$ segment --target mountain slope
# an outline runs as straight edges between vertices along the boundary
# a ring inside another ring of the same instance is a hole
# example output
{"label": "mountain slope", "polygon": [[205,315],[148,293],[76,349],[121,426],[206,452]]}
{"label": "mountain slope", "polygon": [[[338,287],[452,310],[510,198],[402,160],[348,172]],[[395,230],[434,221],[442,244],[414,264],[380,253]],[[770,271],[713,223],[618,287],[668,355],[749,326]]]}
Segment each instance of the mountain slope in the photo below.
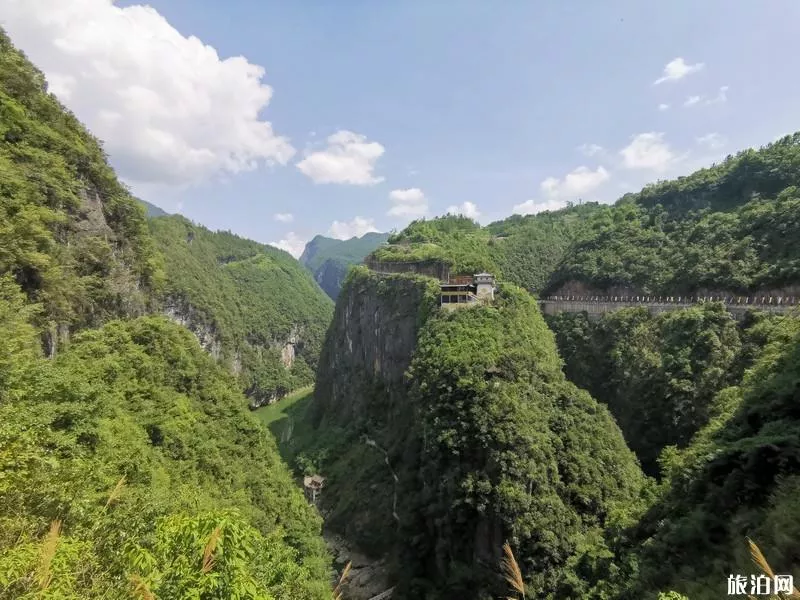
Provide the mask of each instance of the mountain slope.
{"label": "mountain slope", "polygon": [[226,232],[213,232],[180,216],[169,216],[149,220],[151,231],[165,258],[167,281],[165,288],[165,311],[171,316],[194,331],[208,350],[238,375],[242,386],[254,406],[271,402],[292,390],[312,383],[325,330],[332,315],[333,305],[308,273],[288,254],[273,247],[247,240]]}
{"label": "mountain slope", "polygon": [[[248,411],[237,381],[203,349],[190,332],[162,316],[136,316],[160,309],[164,259],[152,238],[143,209],[117,180],[98,143],[46,90],[46,81],[0,30],[0,527],[0,599],[204,598],[210,600],[245,598],[260,600],[330,597],[329,558],[321,538],[319,517],[306,503],[277,454],[272,437]],[[307,274],[289,274],[282,281],[302,280],[323,301],[328,302]],[[234,267],[242,284],[258,270]],[[257,247],[250,260],[266,261]],[[284,257],[277,256],[273,270],[282,269]],[[241,241],[227,244],[236,251]]]}
{"label": "mountain slope", "polygon": [[43,75],[14,48],[5,33],[0,29],[0,210],[0,273],[11,273],[31,301],[41,304],[42,311],[35,321],[44,331],[51,354],[69,339],[70,332],[83,327],[95,326],[112,317],[135,315],[145,312],[162,276],[160,259],[148,234],[144,211],[118,181],[107,163],[100,143],[49,93]]}
{"label": "mountain slope", "polygon": [[170,214],[165,211],[159,207],[153,204],[140,199],[136,199],[140,204],[144,206],[146,212],[146,216],[150,218],[163,216],[167,216]]}
{"label": "mountain slope", "polygon": [[350,265],[361,263],[365,257],[388,239],[389,234],[385,233],[370,232],[360,237],[354,237],[348,240],[340,240],[317,235],[307,244],[299,260],[314,274],[314,278],[326,293],[335,301]]}
{"label": "mountain slope", "polygon": [[746,150],[718,165],[675,180],[648,186],[639,193],[626,195],[613,207],[606,207],[594,214],[548,283],[548,292],[570,294],[741,295],[772,291],[777,295],[796,295],[800,281],[800,246],[794,242],[800,238],[800,170],[800,132],[756,150]]}

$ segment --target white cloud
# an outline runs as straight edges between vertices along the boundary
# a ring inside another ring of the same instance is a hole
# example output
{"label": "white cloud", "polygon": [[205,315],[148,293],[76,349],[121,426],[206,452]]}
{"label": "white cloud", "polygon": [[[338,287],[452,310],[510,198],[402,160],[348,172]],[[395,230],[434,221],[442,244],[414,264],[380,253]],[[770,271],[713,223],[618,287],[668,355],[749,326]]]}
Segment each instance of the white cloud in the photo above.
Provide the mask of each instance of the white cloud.
{"label": "white cloud", "polygon": [[385,153],[385,148],[377,142],[369,142],[365,136],[345,130],[340,130],[327,138],[328,147],[323,151],[307,152],[304,159],[297,163],[297,168],[316,183],[333,183],[357,185],[373,185],[381,182],[384,178],[373,176],[376,161]]}
{"label": "white cloud", "polygon": [[270,245],[274,246],[291,254],[293,257],[298,258],[304,250],[307,240],[301,239],[293,232],[288,232],[284,238],[276,242],[270,242]]}
{"label": "white cloud", "polygon": [[707,98],[704,96],[689,96],[683,106],[688,107],[700,104],[705,106],[723,103],[727,102],[727,92],[729,88],[727,85],[720,87],[716,96],[712,98]]}
{"label": "white cloud", "polygon": [[704,63],[698,63],[691,65],[686,63],[684,59],[680,57],[678,57],[666,64],[663,71],[663,76],[655,81],[654,86],[669,81],[677,81],[692,73],[699,71],[704,67]]}
{"label": "white cloud", "polygon": [[657,132],[649,132],[631,136],[631,143],[620,151],[624,167],[632,169],[648,169],[660,171],[665,169],[676,160],[675,156],[668,144],[663,141],[663,133]]}
{"label": "white cloud", "polygon": [[568,174],[561,180],[553,177],[549,177],[542,181],[540,186],[545,195],[552,199],[556,198],[564,200],[576,200],[580,196],[591,192],[608,180],[611,176],[604,167],[600,166],[594,171],[584,166],[580,166]]}
{"label": "white cloud", "polygon": [[578,147],[578,150],[585,155],[589,157],[599,154],[604,152],[604,148],[596,144],[591,144],[585,143]]}
{"label": "white cloud", "polygon": [[424,194],[420,188],[409,188],[407,189],[399,189],[391,191],[389,195],[390,199],[394,204],[387,214],[391,216],[412,217],[421,217],[427,214],[428,210],[428,204]]}
{"label": "white cloud", "polygon": [[562,180],[551,176],[539,183],[544,199],[530,199],[521,204],[515,205],[513,209],[516,214],[535,214],[539,212],[557,210],[566,206],[568,202],[575,202],[581,200],[583,196],[592,192],[609,180],[611,175],[604,167],[599,166],[596,170],[592,170],[585,166],[581,166],[568,173]]}
{"label": "white cloud", "polygon": [[274,220],[279,222],[288,223],[292,222],[294,218],[291,213],[277,213],[273,215]]}
{"label": "white cloud", "polygon": [[261,163],[286,164],[296,152],[287,139],[274,133],[272,125],[258,116],[272,98],[272,88],[263,83],[264,69],[240,56],[221,59],[215,49],[193,36],[185,37],[174,28],[153,8],[141,5],[118,7],[110,0],[84,0],[64,2],[49,0],[0,0],[0,21],[14,41],[44,71],[50,82],[50,89],[103,141],[119,174],[129,182],[180,185],[191,184],[219,175],[256,169]]}
{"label": "white cloud", "polygon": [[346,222],[334,221],[331,226],[328,233],[332,237],[342,240],[346,240],[355,237],[360,237],[369,232],[377,232],[378,230],[375,226],[374,220],[356,216],[352,221]]}
{"label": "white cloud", "polygon": [[465,216],[471,219],[477,219],[480,215],[478,208],[473,202],[466,201],[459,205],[452,205],[447,208],[446,212],[452,214]]}
{"label": "white cloud", "polygon": [[696,138],[696,143],[706,147],[711,150],[715,150],[723,147],[727,141],[726,138],[718,133],[710,133]]}
{"label": "white cloud", "polygon": [[671,105],[664,103],[662,103],[658,105],[658,110],[660,111],[664,111],[669,110],[670,106]]}
{"label": "white cloud", "polygon": [[727,86],[723,86],[719,88],[717,96],[711,99],[707,100],[706,104],[712,104],[723,103],[727,102],[727,92],[730,88]]}
{"label": "white cloud", "polygon": [[513,207],[513,213],[515,214],[526,215],[535,214],[546,211],[553,211],[561,209],[566,205],[566,201],[560,199],[538,200],[530,199]]}

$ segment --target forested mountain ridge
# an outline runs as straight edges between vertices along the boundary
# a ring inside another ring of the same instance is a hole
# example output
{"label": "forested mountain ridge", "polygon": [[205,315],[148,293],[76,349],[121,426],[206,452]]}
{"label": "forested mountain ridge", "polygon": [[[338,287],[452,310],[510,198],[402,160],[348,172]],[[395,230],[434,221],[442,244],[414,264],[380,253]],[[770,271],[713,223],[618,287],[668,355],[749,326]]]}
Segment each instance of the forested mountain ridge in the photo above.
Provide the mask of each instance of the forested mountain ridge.
{"label": "forested mountain ridge", "polygon": [[648,186],[637,194],[627,194],[612,207],[604,207],[589,220],[551,277],[546,289],[548,293],[596,294],[601,293],[675,295],[745,295],[763,292],[795,296],[800,276],[800,216],[800,133],[794,133],[757,150],[751,149],[739,153],[720,164],[677,179]]}
{"label": "forested mountain ridge", "polygon": [[0,224],[0,273],[11,273],[31,301],[42,307],[34,320],[46,336],[50,354],[68,340],[70,332],[83,327],[95,326],[110,318],[143,314],[148,308],[163,278],[161,259],[148,234],[144,210],[117,180],[99,143],[54,97],[46,92],[47,85],[43,75],[14,48],[5,33],[0,29],[0,177]]}
{"label": "forested mountain ridge", "polygon": [[347,240],[341,240],[318,235],[307,243],[299,260],[303,264],[314,274],[314,278],[326,293],[335,301],[350,265],[361,263],[368,254],[388,239],[388,233],[369,232],[360,237],[354,237]]}
{"label": "forested mountain ridge", "polygon": [[239,237],[228,232],[213,232],[180,216],[149,219],[149,225],[158,247],[164,255],[167,278],[164,289],[163,311],[192,330],[211,353],[237,375],[253,406],[259,406],[276,400],[292,390],[312,383],[325,330],[332,314],[333,304],[308,273],[286,252]]}
{"label": "forested mountain ridge", "polygon": [[[330,598],[330,561],[320,534],[321,521],[292,481],[267,430],[249,413],[238,381],[202,348],[193,334],[161,315],[139,316],[162,311],[163,292],[173,289],[165,279],[165,261],[146,223],[145,210],[116,179],[98,142],[46,91],[46,81],[0,30],[0,341],[0,599],[182,598],[276,600]],[[296,275],[327,304],[327,299],[295,262]],[[268,254],[256,243],[247,260],[266,263]],[[242,278],[254,277],[254,271],[244,268]],[[279,252],[274,261],[280,271],[283,258]],[[167,255],[166,272],[175,267]]]}

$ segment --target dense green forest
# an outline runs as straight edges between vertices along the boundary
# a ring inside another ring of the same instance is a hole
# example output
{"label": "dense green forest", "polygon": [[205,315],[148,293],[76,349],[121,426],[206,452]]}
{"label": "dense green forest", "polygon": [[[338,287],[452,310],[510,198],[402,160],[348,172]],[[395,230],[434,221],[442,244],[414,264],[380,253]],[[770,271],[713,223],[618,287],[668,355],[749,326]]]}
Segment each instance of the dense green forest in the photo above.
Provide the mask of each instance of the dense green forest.
{"label": "dense green forest", "polygon": [[637,194],[626,194],[614,207],[605,207],[594,214],[550,279],[546,291],[556,291],[565,284],[578,281],[594,291],[621,288],[644,293],[678,295],[708,292],[740,294],[797,286],[800,275],[800,194],[796,185],[800,184],[800,133],[795,133],[757,150],[749,149],[729,158],[721,164],[678,179],[649,186]]}
{"label": "dense green forest", "polygon": [[[0,600],[97,598],[297,600],[331,598],[331,558],[321,535],[323,525],[374,559],[384,559],[395,584],[394,600],[485,600],[509,597],[610,600],[717,599],[729,574],[755,572],[745,539],[755,539],[777,572],[800,575],[800,410],[800,322],[795,315],[750,314],[739,323],[718,303],[656,315],[628,308],[591,320],[583,313],[543,318],[534,295],[566,290],[687,295],[706,292],[800,294],[800,133],[729,157],[718,165],[626,195],[611,207],[591,203],[482,225],[458,215],[413,221],[404,231],[339,241],[318,237],[307,246],[302,265],[280,250],[148,209],[117,181],[100,144],[48,91],[45,80],[0,30]],[[493,272],[500,282],[494,301],[452,311],[439,309],[439,281],[416,274],[379,275],[356,264],[369,252],[369,262],[442,261],[455,273]],[[247,409],[313,383],[314,394],[293,396],[283,418],[264,424]],[[317,508],[308,505],[285,463],[298,475],[321,473],[327,480]],[[515,594],[504,577],[504,561],[517,585]]]}
{"label": "dense green forest", "polygon": [[[320,534],[321,521],[294,484],[267,430],[249,413],[239,380],[204,350],[190,331],[159,315],[165,298],[179,292],[176,283],[210,285],[209,277],[190,281],[176,277],[176,260],[186,258],[181,268],[190,270],[202,259],[160,250],[168,241],[152,237],[143,208],[116,179],[97,140],[48,92],[44,78],[0,31],[0,534],[0,599],[181,598],[287,600],[330,597],[330,560]],[[266,281],[301,296],[313,322],[308,329],[320,336],[330,312],[329,302],[307,274],[284,253],[198,229],[199,247],[226,261],[233,291],[248,302],[264,291]],[[311,377],[314,338],[310,336],[291,374],[307,382]],[[276,327],[288,328],[292,312],[275,302],[250,305],[272,313],[247,316],[272,320],[283,310]],[[242,321],[224,321],[220,315],[238,314],[235,302],[216,314],[228,336],[260,329],[262,323],[245,321],[252,329],[235,329]],[[185,245],[188,222],[170,216],[152,227],[157,234],[177,227]],[[198,296],[212,302],[221,296]],[[255,280],[249,297],[247,280]]]}
{"label": "dense green forest", "polygon": [[385,233],[371,232],[359,237],[354,237],[347,240],[341,240],[318,235],[307,243],[299,260],[303,264],[313,273],[315,279],[326,293],[335,301],[343,283],[350,265],[361,263],[365,257],[380,245],[387,241],[389,234]]}
{"label": "dense green forest", "polygon": [[212,232],[179,216],[150,219],[150,229],[165,259],[166,282],[164,292],[166,305],[171,314],[208,338],[215,354],[238,375],[242,386],[254,405],[265,404],[313,381],[323,337],[333,311],[332,303],[309,274],[288,254],[272,247],[241,238],[228,232]]}

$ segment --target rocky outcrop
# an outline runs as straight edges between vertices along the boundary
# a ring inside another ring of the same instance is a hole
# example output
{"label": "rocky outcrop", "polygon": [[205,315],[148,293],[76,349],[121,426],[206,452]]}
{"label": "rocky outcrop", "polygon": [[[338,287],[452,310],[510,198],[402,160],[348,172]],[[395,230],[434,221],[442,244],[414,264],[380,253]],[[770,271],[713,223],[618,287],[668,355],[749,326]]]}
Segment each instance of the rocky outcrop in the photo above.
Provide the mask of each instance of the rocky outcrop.
{"label": "rocky outcrop", "polygon": [[380,411],[385,419],[385,404],[399,401],[405,392],[404,374],[411,360],[416,344],[417,334],[427,315],[437,303],[439,292],[438,283],[432,279],[403,275],[379,275],[362,268],[351,275],[337,304],[333,321],[329,329],[321,355],[315,394],[315,410],[318,420],[324,417],[343,423],[363,419],[376,410],[373,400],[377,392],[382,395]]}
{"label": "rocky outcrop", "polygon": [[173,321],[189,329],[197,338],[201,346],[216,360],[220,360],[223,356],[222,351],[222,343],[214,326],[206,323],[202,316],[190,305],[177,298],[169,298],[165,303],[162,312]]}

